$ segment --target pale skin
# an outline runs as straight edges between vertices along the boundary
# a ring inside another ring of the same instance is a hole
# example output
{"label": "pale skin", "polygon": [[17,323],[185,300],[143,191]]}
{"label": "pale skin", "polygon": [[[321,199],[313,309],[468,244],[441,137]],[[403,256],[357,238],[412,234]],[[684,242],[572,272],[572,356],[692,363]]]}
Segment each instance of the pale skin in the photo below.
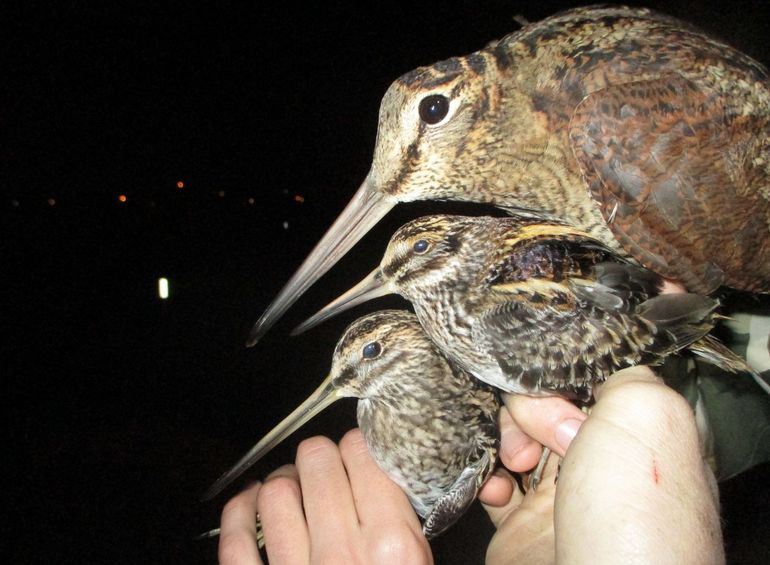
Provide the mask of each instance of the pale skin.
{"label": "pale skin", "polygon": [[[564,458],[556,484],[557,458],[552,456],[538,491],[522,495],[507,472],[499,469],[478,495],[497,529],[487,549],[487,563],[694,563],[724,563],[715,481],[701,457],[694,417],[685,400],[661,383],[646,366],[618,372],[596,392],[597,402],[589,418],[570,403],[560,399],[508,396],[501,414],[502,433],[501,462],[511,471],[526,472],[536,464],[544,444]],[[320,436],[300,443],[295,465],[283,466],[229,501],[222,512],[219,558],[221,565],[251,565],[261,563],[256,547],[255,516],[259,512],[263,525],[269,559],[272,564],[335,563],[433,563],[430,548],[405,495],[379,469],[369,455],[359,430],[352,430],[337,444]]]}

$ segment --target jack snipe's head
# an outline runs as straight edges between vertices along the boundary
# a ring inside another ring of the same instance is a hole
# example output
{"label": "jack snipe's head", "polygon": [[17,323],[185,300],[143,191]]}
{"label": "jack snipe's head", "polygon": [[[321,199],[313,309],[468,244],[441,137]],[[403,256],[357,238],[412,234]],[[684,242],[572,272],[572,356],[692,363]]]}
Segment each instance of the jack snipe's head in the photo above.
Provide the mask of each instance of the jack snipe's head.
{"label": "jack snipe's head", "polygon": [[362,317],[348,327],[335,348],[330,372],[318,388],[296,409],[264,437],[228,471],[217,480],[203,496],[204,501],[212,498],[282,441],[317,414],[340,398],[355,397],[368,401],[399,399],[402,403],[407,398],[424,396],[429,384],[426,379],[451,379],[453,374],[448,362],[440,355],[422,329],[415,315],[407,311],[397,310],[385,310]]}
{"label": "jack snipe's head", "polygon": [[408,376],[413,371],[428,371],[445,362],[426,335],[414,314],[404,310],[383,310],[358,319],[345,330],[335,349],[329,378],[333,387],[342,391],[340,395],[356,397],[362,399],[375,399],[419,380]]}

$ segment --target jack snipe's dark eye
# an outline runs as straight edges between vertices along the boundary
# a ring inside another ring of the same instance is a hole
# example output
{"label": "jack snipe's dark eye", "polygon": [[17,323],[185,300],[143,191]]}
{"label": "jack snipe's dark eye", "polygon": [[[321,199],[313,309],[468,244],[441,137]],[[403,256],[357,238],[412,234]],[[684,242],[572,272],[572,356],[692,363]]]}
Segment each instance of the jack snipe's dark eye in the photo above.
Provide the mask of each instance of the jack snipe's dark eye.
{"label": "jack snipe's dark eye", "polygon": [[381,345],[377,342],[370,342],[364,346],[362,351],[362,355],[364,359],[373,359],[380,355],[381,351]]}
{"label": "jack snipe's dark eye", "polygon": [[417,241],[413,245],[413,251],[418,254],[424,253],[428,250],[429,246],[429,241],[422,239]]}
{"label": "jack snipe's dark eye", "polygon": [[419,107],[419,114],[421,119],[427,124],[432,125],[439,123],[447,116],[449,109],[449,100],[446,96],[440,95],[429,95],[421,100]]}

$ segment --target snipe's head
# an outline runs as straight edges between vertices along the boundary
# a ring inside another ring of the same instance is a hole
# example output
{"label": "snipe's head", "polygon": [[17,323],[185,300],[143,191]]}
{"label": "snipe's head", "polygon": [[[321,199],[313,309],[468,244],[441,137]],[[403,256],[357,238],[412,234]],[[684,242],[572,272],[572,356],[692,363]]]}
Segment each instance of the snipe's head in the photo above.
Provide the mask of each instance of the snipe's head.
{"label": "snipe's head", "polygon": [[450,284],[455,285],[463,284],[465,278],[462,273],[475,270],[469,263],[484,256],[481,247],[489,243],[481,237],[487,219],[447,215],[433,215],[419,218],[409,222],[398,229],[391,238],[380,265],[358,284],[326,306],[295,329],[293,335],[303,332],[339,313],[371,299],[392,293],[400,294],[411,301],[419,299],[420,294],[428,292],[440,285]]}
{"label": "snipe's head", "polygon": [[424,372],[449,372],[448,366],[424,333],[416,317],[409,312],[398,310],[385,310],[362,317],[348,327],[335,348],[330,373],[318,388],[296,409],[255,445],[237,464],[218,479],[203,496],[204,501],[212,498],[288,436],[325,408],[340,398],[355,397],[368,401],[409,396],[408,390],[412,383],[419,382]]}
{"label": "snipe's head", "polygon": [[405,310],[383,310],[358,319],[347,328],[335,348],[330,375],[333,385],[346,396],[354,396],[366,402],[395,396],[403,398],[411,384],[421,379],[416,374],[426,373],[445,362],[423,330],[415,315]]}
{"label": "snipe's head", "polygon": [[510,128],[495,127],[501,105],[502,91],[497,75],[501,66],[508,64],[505,52],[490,48],[465,57],[455,58],[417,69],[400,77],[388,89],[381,103],[377,137],[372,165],[366,178],[348,205],[253,327],[247,345],[254,345],[292,304],[360,239],[398,202],[426,199],[448,199],[495,202],[486,178],[499,168],[490,150],[500,145],[500,136],[515,137]]}

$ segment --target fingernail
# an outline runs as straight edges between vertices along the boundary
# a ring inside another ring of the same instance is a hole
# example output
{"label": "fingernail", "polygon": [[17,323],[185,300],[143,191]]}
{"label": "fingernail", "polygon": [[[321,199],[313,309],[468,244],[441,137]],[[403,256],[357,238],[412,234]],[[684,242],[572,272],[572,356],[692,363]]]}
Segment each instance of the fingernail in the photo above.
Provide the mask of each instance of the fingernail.
{"label": "fingernail", "polygon": [[577,433],[582,423],[581,421],[574,419],[569,419],[562,422],[555,430],[555,439],[558,445],[566,452],[566,451]]}

